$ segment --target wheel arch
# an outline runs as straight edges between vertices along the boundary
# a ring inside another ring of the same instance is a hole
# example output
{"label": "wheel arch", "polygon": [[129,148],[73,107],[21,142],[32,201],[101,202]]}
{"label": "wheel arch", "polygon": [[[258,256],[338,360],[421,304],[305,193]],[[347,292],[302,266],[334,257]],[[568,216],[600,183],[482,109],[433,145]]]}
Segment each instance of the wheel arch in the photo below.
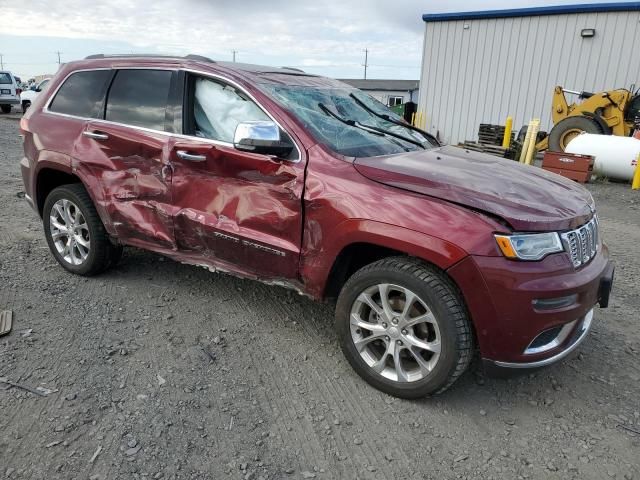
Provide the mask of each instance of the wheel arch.
{"label": "wheel arch", "polygon": [[347,220],[331,230],[337,233],[330,243],[327,238],[322,249],[316,252],[303,250],[302,276],[307,279],[307,287],[312,296],[323,299],[335,297],[348,278],[359,269],[366,265],[387,257],[396,256],[415,257],[444,271],[468,255],[463,249],[445,240],[405,228],[368,220]]}
{"label": "wheel arch", "polygon": [[[89,185],[91,179],[84,178],[80,171],[75,170],[65,163],[57,162],[41,161],[35,176],[34,187],[35,198],[34,203],[41,218],[42,217],[44,205],[47,197],[52,190],[60,186],[70,184],[82,184],[91,199],[106,230],[111,236],[115,236],[115,232],[107,214],[99,200],[96,196],[96,192]],[[98,195],[103,195],[99,190]]]}

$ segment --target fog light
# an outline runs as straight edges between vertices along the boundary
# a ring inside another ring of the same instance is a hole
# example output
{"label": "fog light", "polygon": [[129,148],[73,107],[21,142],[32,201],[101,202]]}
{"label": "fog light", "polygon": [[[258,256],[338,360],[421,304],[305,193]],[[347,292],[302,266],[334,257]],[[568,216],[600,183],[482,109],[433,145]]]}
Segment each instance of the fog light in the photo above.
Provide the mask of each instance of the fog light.
{"label": "fog light", "polygon": [[577,302],[578,294],[573,294],[568,296],[545,299],[534,299],[532,302],[534,309],[539,310],[554,310],[563,308],[571,306]]}

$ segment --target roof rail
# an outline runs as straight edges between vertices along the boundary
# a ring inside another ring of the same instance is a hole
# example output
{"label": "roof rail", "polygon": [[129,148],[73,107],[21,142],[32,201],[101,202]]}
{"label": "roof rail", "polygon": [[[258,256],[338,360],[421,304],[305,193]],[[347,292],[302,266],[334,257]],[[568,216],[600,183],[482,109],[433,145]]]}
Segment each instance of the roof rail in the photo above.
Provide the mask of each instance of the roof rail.
{"label": "roof rail", "polygon": [[210,63],[216,63],[215,61],[207,57],[199,55],[194,55],[190,54],[183,57],[177,56],[168,55],[152,54],[93,54],[84,58],[87,59],[94,59],[117,58],[134,58],[138,57],[151,58],[181,58],[185,59]]}
{"label": "roof rail", "polygon": [[305,71],[299,68],[294,67],[290,67],[284,66],[282,67],[280,67],[280,68],[288,70],[296,71],[297,72],[306,73]]}

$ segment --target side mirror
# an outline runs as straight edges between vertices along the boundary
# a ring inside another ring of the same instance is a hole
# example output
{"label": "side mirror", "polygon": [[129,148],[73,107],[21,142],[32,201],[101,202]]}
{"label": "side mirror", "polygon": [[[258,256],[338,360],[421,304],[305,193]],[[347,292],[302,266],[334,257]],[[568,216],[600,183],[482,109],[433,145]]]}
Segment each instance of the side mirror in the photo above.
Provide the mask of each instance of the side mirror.
{"label": "side mirror", "polygon": [[35,90],[36,92],[40,92],[43,90],[39,87],[36,87]]}
{"label": "side mirror", "polygon": [[238,150],[261,154],[270,155],[281,157],[287,157],[293,149],[293,146],[288,139],[281,139],[280,130],[276,123],[272,121],[248,121],[241,122],[237,125],[234,136],[234,147]]}

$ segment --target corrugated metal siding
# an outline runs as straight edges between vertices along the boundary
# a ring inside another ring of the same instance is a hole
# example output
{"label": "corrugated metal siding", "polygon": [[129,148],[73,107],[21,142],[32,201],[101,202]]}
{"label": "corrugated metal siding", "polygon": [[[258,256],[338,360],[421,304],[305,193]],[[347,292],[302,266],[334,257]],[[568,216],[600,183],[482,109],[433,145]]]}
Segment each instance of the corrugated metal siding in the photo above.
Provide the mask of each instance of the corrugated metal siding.
{"label": "corrugated metal siding", "polygon": [[[638,52],[640,45],[640,14],[636,12],[607,12],[597,13],[467,20],[425,23],[425,30],[419,107],[426,115],[426,128],[448,143],[476,139],[479,123],[503,124],[508,115],[514,116],[514,128],[518,129],[533,118],[540,118],[543,130],[551,129],[551,103],[554,86],[560,85],[573,90],[599,91],[616,88],[628,88],[632,84],[640,85],[640,62]],[[596,37],[583,39],[580,34],[583,28],[596,28]],[[569,102],[576,99],[568,94]]]}

